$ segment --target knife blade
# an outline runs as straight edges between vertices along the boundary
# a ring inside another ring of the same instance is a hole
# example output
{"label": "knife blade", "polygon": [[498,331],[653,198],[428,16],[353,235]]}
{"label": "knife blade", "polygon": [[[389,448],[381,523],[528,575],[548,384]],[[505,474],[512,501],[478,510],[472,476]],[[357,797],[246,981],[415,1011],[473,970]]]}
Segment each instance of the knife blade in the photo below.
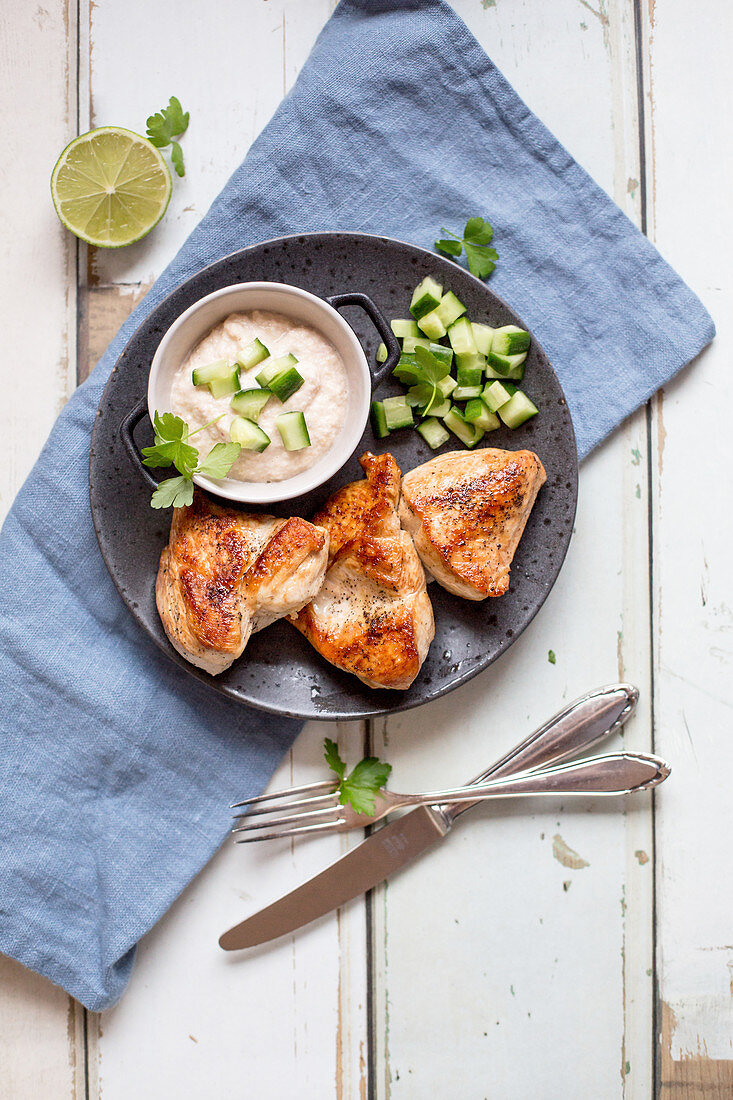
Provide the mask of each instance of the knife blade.
{"label": "knife blade", "polygon": [[223,950],[233,950],[257,945],[279,937],[297,929],[374,887],[444,837],[449,827],[442,818],[429,807],[420,807],[375,832],[354,849],[310,880],[222,935],[218,941]]}
{"label": "knife blade", "polygon": [[[231,928],[220,937],[219,944],[224,950],[236,950],[259,945],[292,932],[371,889],[411,862],[445,836],[458,816],[476,803],[456,803],[438,807],[418,807],[377,830],[354,849],[308,881],[278,900]],[[561,711],[475,779],[473,783],[558,762],[586,750],[619,728],[634,710],[638,697],[638,690],[628,684],[616,684],[587,694]]]}

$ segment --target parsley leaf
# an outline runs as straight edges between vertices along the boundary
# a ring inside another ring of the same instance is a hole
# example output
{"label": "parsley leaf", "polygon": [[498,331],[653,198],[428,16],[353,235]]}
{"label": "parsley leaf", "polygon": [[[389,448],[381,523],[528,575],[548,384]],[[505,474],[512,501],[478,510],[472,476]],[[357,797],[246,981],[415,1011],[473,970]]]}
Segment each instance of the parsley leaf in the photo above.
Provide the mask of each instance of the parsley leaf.
{"label": "parsley leaf", "polygon": [[336,743],[329,738],[325,738],[324,743],[324,756],[329,767],[338,775],[339,779],[343,779],[345,772],[346,766],[344,762],[341,758]]}
{"label": "parsley leaf", "polygon": [[189,477],[180,476],[162,481],[152,495],[151,504],[153,508],[181,507],[188,506],[192,503],[194,490],[193,483]]}
{"label": "parsley leaf", "polygon": [[171,161],[178,176],[182,178],[185,174],[185,170],[182,150],[180,144],[176,141],[171,141]]}
{"label": "parsley leaf", "polygon": [[195,471],[208,477],[215,478],[224,478],[239,455],[241,448],[240,444],[220,442],[216,444]]}
{"label": "parsley leaf", "polygon": [[157,411],[154,415],[154,428],[156,436],[156,442],[167,440],[181,439],[188,434],[188,426],[181,418],[170,412],[160,415]]}
{"label": "parsley leaf", "polygon": [[418,345],[415,349],[416,368],[414,372],[415,380],[409,391],[410,395],[418,399],[420,405],[425,405],[423,415],[427,416],[431,408],[438,398],[438,392],[437,383],[449,374],[450,368],[446,363],[436,358],[428,349]]}
{"label": "parsley leaf", "polygon": [[199,454],[197,448],[191,445],[190,438],[209,425],[205,425],[190,433],[187,423],[172,413],[165,413],[161,415],[156,412],[153,419],[155,435],[154,446],[142,448],[143,464],[149,467],[164,467],[175,466],[181,476],[161,482],[151,498],[151,506],[157,508],[189,506],[193,500],[193,474],[199,473],[209,477],[220,478],[226,476],[242,449],[238,443],[217,443],[198,466]]}
{"label": "parsley leaf", "polygon": [[443,227],[442,231],[448,237],[434,241],[436,249],[454,258],[459,257],[464,249],[470,272],[479,279],[486,279],[495,268],[498,254],[494,248],[489,247],[493,237],[493,229],[489,222],[478,216],[468,218],[462,237]]}
{"label": "parsley leaf", "polygon": [[444,239],[435,241],[435,247],[440,251],[452,256],[460,256],[462,251],[462,244],[460,240]]}
{"label": "parsley leaf", "polygon": [[349,801],[357,813],[369,815],[375,813],[376,795],[385,785],[392,770],[392,766],[374,757],[364,757],[346,776],[346,766],[339,754],[336,744],[327,737],[324,742],[326,761],[339,778],[338,790],[340,803],[345,806]]}
{"label": "parsley leaf", "polygon": [[185,442],[188,435],[188,425],[180,418],[171,413],[165,413],[161,416],[156,412],[154,416],[155,442],[152,447],[143,448],[143,464],[150,467],[164,467],[174,465],[183,476],[192,476],[198,460],[198,452],[196,448]]}
{"label": "parsley leaf", "polygon": [[171,144],[171,160],[177,174],[181,177],[185,175],[182,150],[180,144],[172,139],[182,135],[187,130],[190,116],[189,112],[184,113],[180,102],[175,96],[171,96],[168,106],[148,117],[146,125],[146,135],[153,145],[159,148],[164,148]]}
{"label": "parsley leaf", "polygon": [[143,464],[150,467],[164,467],[174,465],[182,475],[190,476],[195,471],[198,458],[198,453],[197,449],[181,440],[174,440],[156,443],[153,447],[142,448]]}

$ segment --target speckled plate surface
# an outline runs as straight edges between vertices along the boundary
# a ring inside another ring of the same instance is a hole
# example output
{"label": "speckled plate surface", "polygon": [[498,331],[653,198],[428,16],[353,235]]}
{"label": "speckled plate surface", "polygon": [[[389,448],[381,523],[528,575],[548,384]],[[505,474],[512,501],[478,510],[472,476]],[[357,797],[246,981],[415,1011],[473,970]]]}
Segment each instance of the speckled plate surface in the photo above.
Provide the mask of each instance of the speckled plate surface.
{"label": "speckled plate surface", "polygon": [[[571,419],[558,379],[540,346],[533,339],[522,387],[539,407],[541,414],[514,432],[502,428],[484,437],[490,447],[536,450],[549,476],[539,495],[514,560],[508,594],[478,603],[453,596],[434,583],[428,587],[436,619],[436,636],[418,678],[408,691],[375,691],[327,663],[292,626],[282,621],[253,636],[242,658],[218,678],[189,665],[169,644],[157,615],[154,588],[159,556],[168,536],[171,513],[149,507],[150,490],[128,459],[118,431],[123,418],[145,394],[150,362],[165,331],[186,308],[209,292],[236,282],[268,280],[292,284],[324,297],[347,291],[362,291],[370,295],[387,318],[407,316],[412,289],[426,274],[433,274],[466,304],[470,318],[496,326],[512,323],[527,327],[491,290],[460,267],[429,252],[395,240],[354,233],[324,233],[280,238],[237,252],[200,271],[163,301],[132,337],[105,387],[93,433],[90,457],[90,495],[93,518],[101,550],[115,584],[138,623],[180,668],[236,700],[272,712],[312,719],[352,720],[407,709],[444,695],[477,674],[507,650],[535,616],[555,582],[569,545],[577,500],[577,454]],[[434,453],[414,430],[398,432],[385,441],[375,440],[369,426],[353,459],[328,484],[310,495],[267,509],[270,513],[309,515],[337,487],[364,475],[356,459],[364,450],[391,451],[404,472],[428,460]],[[380,338],[360,309],[344,310],[372,362]],[[141,446],[152,442],[152,430],[146,417],[135,434]],[[380,397],[404,391],[389,380],[377,391]],[[459,449],[457,440],[441,450]]]}

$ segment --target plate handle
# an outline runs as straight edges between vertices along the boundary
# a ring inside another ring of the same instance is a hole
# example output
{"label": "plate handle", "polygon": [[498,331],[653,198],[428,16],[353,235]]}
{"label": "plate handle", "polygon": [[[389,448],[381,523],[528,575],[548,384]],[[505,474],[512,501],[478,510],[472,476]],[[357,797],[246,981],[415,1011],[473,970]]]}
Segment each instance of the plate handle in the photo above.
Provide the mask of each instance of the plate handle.
{"label": "plate handle", "polygon": [[369,317],[387,348],[388,354],[383,364],[369,365],[372,377],[372,390],[376,389],[394,369],[401,355],[401,347],[390,326],[384,316],[370,297],[362,292],[349,292],[332,296],[326,299],[331,306],[337,310],[344,306],[360,306]]}
{"label": "plate handle", "polygon": [[136,427],[148,413],[147,398],[142,398],[124,418],[120,425],[119,433],[129,458],[131,462],[147,483],[154,490],[158,488],[158,483],[149,471],[143,464],[140,453],[134,440],[133,433]]}

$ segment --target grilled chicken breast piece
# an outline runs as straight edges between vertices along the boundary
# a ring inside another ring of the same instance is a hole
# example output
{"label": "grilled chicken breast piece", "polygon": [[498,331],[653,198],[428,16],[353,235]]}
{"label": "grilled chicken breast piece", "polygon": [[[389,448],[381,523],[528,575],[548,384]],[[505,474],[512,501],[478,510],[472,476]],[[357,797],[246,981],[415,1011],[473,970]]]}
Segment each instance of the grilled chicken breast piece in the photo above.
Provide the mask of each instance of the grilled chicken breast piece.
{"label": "grilled chicken breast piece", "polygon": [[401,529],[396,509],[400,491],[400,472],[392,456],[367,453],[359,459],[367,477],[337,490],[313,520],[327,531],[330,540],[329,563],[323,585],[312,601],[291,620],[321,654],[334,665],[357,676],[363,683],[374,688],[407,689],[417,676],[434,635],[433,611],[426,589],[425,575],[410,535]]}
{"label": "grilled chicken breast piece", "polygon": [[169,542],[161,554],[156,586],[156,601],[159,614],[170,643],[188,661],[214,675],[224,671],[242,654],[252,633],[303,607],[320,588],[328,562],[328,536],[322,528],[300,518],[283,519],[221,507],[196,489],[192,506],[174,509]]}
{"label": "grilled chicken breast piece", "polygon": [[540,460],[531,450],[510,451],[486,448],[475,451],[459,451],[442,454],[409,472],[403,479],[399,513],[403,528],[411,534],[424,566],[443,587],[457,595],[474,600],[503,595],[509,587],[510,566],[538,493],[547,476]]}

